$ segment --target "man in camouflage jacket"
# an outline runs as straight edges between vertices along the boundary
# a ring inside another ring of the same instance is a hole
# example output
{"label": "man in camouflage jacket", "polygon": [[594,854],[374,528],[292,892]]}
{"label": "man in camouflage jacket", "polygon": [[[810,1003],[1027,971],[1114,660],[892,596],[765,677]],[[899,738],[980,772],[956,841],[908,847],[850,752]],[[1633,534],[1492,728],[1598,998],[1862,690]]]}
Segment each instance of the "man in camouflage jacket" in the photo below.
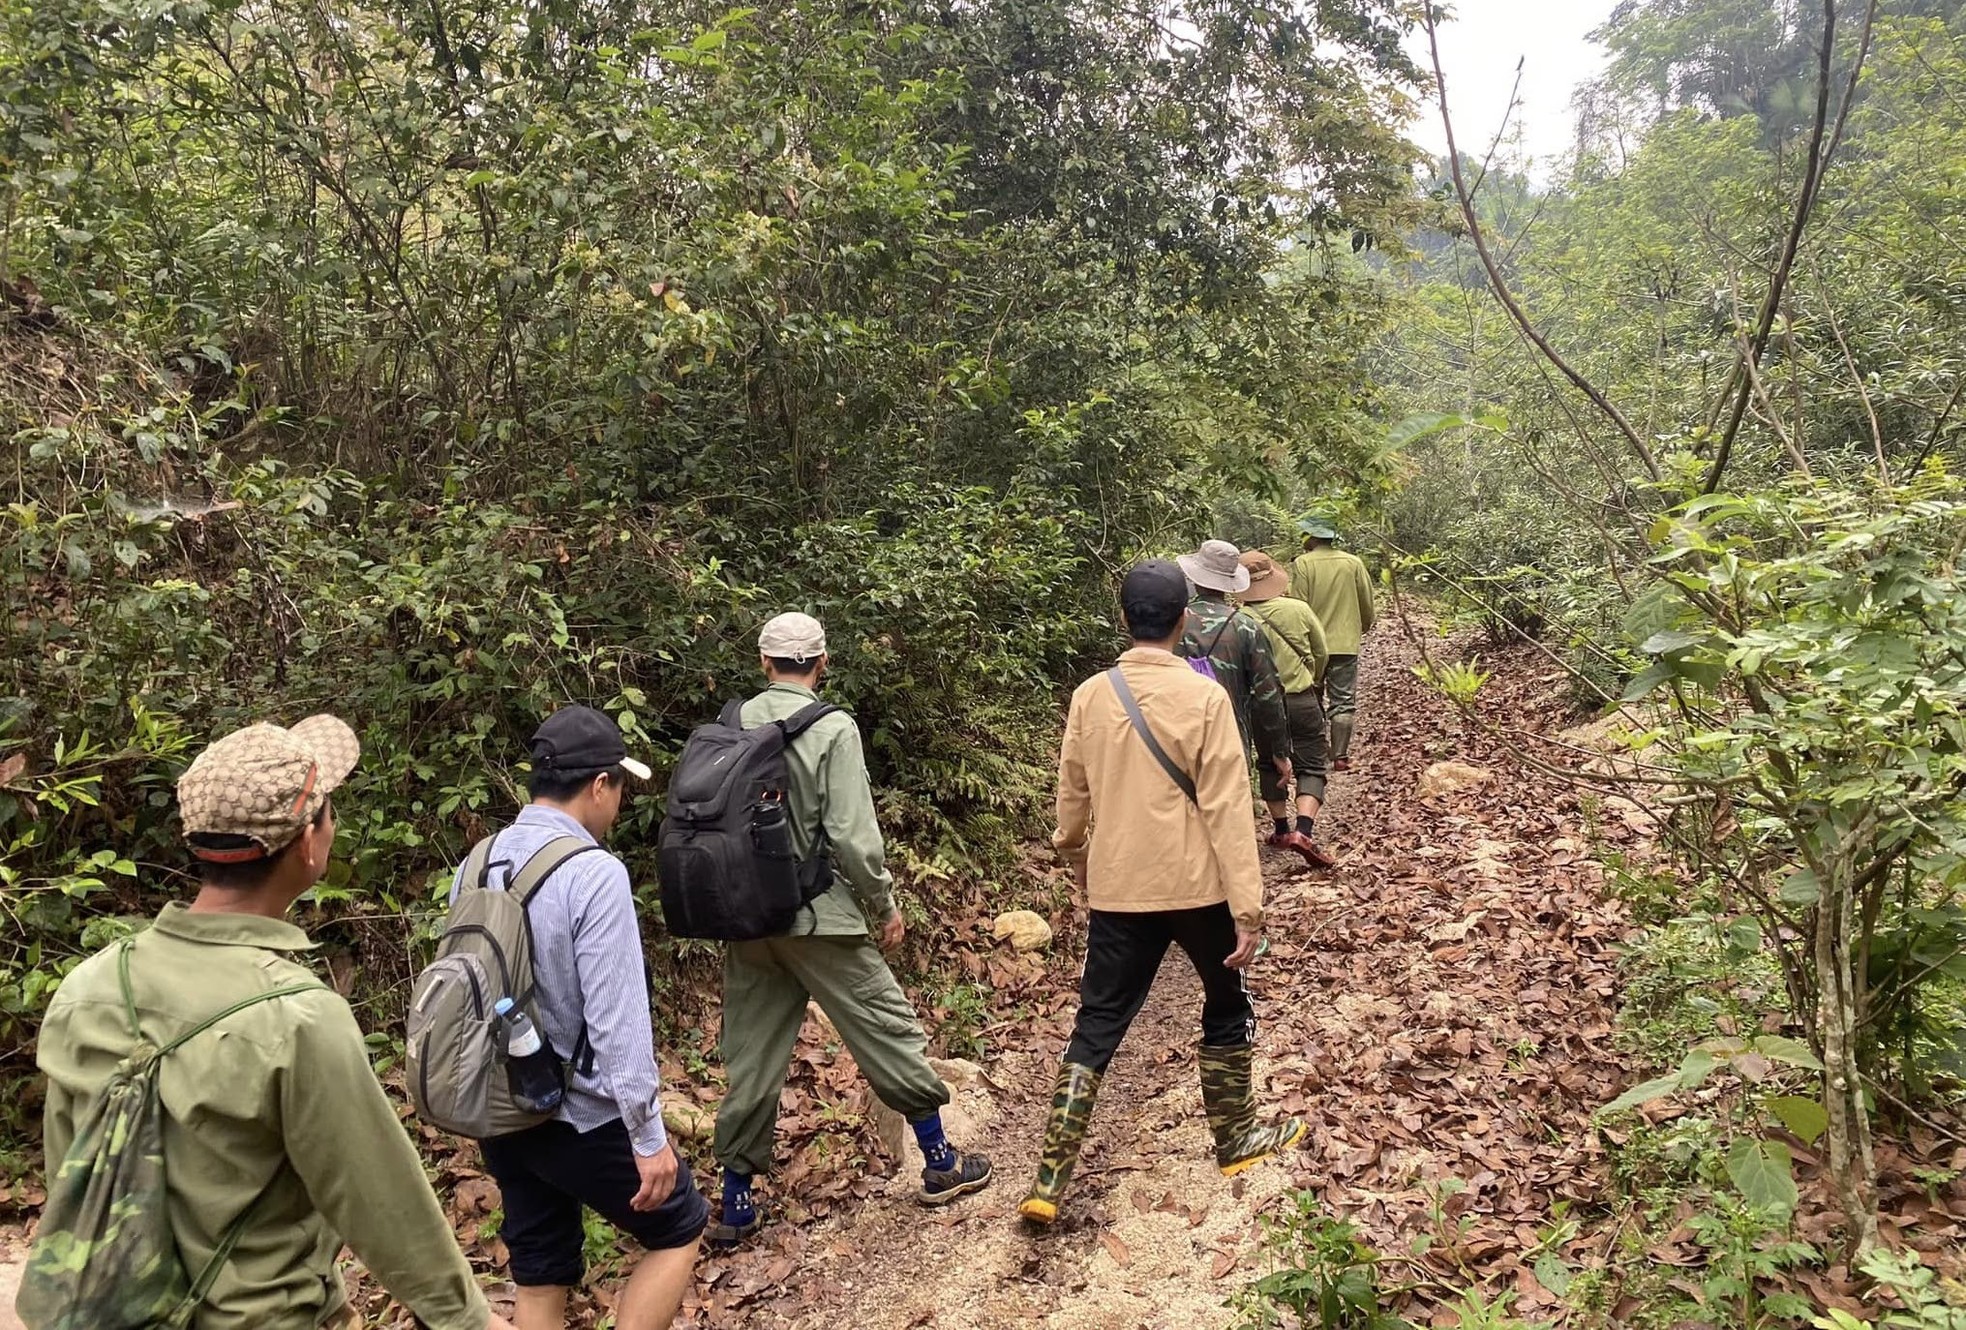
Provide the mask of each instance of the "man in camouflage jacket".
{"label": "man in camouflage jacket", "polygon": [[1232,700],[1246,749],[1253,740],[1259,762],[1273,765],[1287,785],[1292,775],[1289,724],[1281,682],[1262,623],[1230,602],[1227,596],[1248,589],[1250,573],[1240,563],[1240,550],[1228,541],[1212,540],[1177,561],[1195,589],[1179,653],[1192,659],[1206,658]]}

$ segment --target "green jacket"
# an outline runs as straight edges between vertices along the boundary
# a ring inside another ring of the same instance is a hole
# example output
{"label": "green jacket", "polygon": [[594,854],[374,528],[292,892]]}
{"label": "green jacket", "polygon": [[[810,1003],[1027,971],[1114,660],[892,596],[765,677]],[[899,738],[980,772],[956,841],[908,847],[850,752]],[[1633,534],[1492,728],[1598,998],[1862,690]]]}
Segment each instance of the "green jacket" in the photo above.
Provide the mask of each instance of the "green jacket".
{"label": "green jacket", "polygon": [[[344,1241],[386,1289],[432,1330],[484,1330],[491,1314],[427,1181],[421,1161],[371,1069],[363,1035],[348,1005],[296,959],[314,947],[300,927],[257,916],[192,912],[173,902],[134,943],[130,969],[141,1029],[159,1044],[239,999],[285,985],[313,981],[319,992],[270,999],[228,1018],[172,1053],[159,1067],[171,1223],[187,1271],[201,1271],[228,1227],[251,1205],[253,1216],[191,1330],[312,1330],[337,1315],[348,1300],[336,1264]],[[115,946],[77,965],[54,996],[39,1034],[37,1062],[48,1078],[44,1141],[50,1168],[64,1156],[91,1101],[135,1046],[119,990]]]}
{"label": "green jacket", "polygon": [[1323,627],[1331,655],[1358,655],[1364,633],[1370,631],[1377,617],[1371,578],[1359,557],[1332,547],[1306,551],[1293,562],[1288,594],[1307,603]]}
{"label": "green jacket", "polygon": [[1192,658],[1208,654],[1218,679],[1232,698],[1245,749],[1253,742],[1260,761],[1290,754],[1289,724],[1283,701],[1284,693],[1263,624],[1224,600],[1198,596],[1192,603],[1178,654]]}
{"label": "green jacket", "polygon": [[1312,691],[1322,680],[1330,652],[1322,625],[1308,605],[1292,596],[1279,596],[1268,600],[1244,605],[1244,610],[1261,621],[1270,640],[1281,683],[1286,696]]}
{"label": "green jacket", "polygon": [[[821,846],[831,855],[834,883],[803,912],[791,933],[828,936],[863,935],[888,917],[894,907],[892,878],[886,867],[884,843],[876,816],[859,730],[851,715],[837,711],[819,720],[787,750],[791,824],[795,850],[804,859]],[[786,719],[818,699],[816,693],[801,685],[780,681],[745,703],[740,714],[746,729]]]}

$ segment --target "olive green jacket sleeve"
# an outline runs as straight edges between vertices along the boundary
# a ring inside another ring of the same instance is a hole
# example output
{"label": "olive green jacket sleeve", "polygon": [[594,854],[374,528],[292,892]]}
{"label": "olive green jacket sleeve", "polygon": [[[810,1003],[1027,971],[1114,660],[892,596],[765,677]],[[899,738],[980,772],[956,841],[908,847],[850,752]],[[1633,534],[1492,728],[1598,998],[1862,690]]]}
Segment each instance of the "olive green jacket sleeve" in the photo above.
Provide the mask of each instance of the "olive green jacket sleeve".
{"label": "olive green jacket sleeve", "polygon": [[1369,632],[1376,622],[1376,604],[1372,579],[1362,560],[1353,557],[1353,564],[1359,602],[1359,613],[1361,632]]}
{"label": "olive green jacket sleeve", "polygon": [[892,876],[886,866],[884,841],[877,819],[859,728],[848,719],[829,738],[819,769],[822,826],[829,845],[835,869],[844,877],[868,920],[876,924],[886,919],[894,909]]}
{"label": "olive green jacket sleeve", "polygon": [[315,1206],[387,1291],[411,1311],[428,1330],[485,1330],[491,1313],[424,1174],[422,1163],[369,1065],[363,1035],[345,1001],[326,991],[307,998],[310,1018],[296,1023],[290,1060],[279,1076],[280,1116],[288,1159]]}

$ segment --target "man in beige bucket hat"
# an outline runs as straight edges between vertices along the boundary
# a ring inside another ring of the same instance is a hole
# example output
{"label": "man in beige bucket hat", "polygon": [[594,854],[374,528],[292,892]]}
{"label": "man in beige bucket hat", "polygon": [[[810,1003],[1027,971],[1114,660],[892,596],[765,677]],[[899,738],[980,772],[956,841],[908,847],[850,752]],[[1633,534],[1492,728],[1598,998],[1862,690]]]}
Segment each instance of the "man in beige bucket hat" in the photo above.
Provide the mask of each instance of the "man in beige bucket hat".
{"label": "man in beige bucket hat", "polygon": [[430,1330],[511,1330],[488,1306],[424,1177],[421,1162],[372,1071],[362,1029],[346,1003],[303,962],[315,944],[284,916],[328,868],[336,830],[332,798],[359,759],[360,744],[348,724],[317,714],[287,729],[262,722],[225,736],[198,756],[176,786],[183,833],[201,883],[191,903],[167,903],[148,929],[83,961],[61,985],[39,1034],[38,1064],[49,1078],[45,1124],[50,1203],[24,1283],[23,1312],[42,1261],[55,1299],[38,1307],[88,1308],[114,1292],[87,1287],[87,1271],[59,1273],[61,1241],[51,1217],[65,1213],[63,1190],[87,1179],[87,1161],[67,1156],[119,1069],[140,1045],[161,1046],[190,1035],[157,1063],[168,1220],[187,1274],[212,1278],[189,1323],[203,1330],[301,1330],[355,1323],[336,1263],[344,1242],[384,1287]]}
{"label": "man in beige bucket hat", "polygon": [[1246,751],[1253,741],[1259,765],[1287,785],[1291,779],[1289,726],[1283,691],[1268,639],[1259,621],[1239,609],[1228,597],[1248,590],[1250,573],[1240,563],[1240,550],[1230,542],[1212,539],[1176,561],[1195,590],[1178,653],[1198,663],[1206,661],[1208,670],[1230,693]]}

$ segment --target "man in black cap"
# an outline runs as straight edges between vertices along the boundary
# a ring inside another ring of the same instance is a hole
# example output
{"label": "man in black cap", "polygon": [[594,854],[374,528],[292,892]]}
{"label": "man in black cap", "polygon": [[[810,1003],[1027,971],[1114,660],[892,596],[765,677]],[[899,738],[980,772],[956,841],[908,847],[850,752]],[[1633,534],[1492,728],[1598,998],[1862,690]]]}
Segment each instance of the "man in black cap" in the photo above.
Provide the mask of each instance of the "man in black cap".
{"label": "man in black cap", "polygon": [[567,1086],[552,1121],[481,1142],[486,1167],[500,1187],[504,1215],[500,1233],[510,1256],[518,1330],[558,1330],[565,1325],[567,1294],[583,1275],[582,1207],[592,1208],[648,1251],[615,1301],[619,1330],[658,1330],[671,1324],[692,1281],[693,1263],[709,1210],[689,1170],[670,1146],[663,1125],[643,948],[628,871],[618,858],[599,847],[619,816],[627,778],[648,779],[651,769],[628,756],[617,723],[596,709],[568,705],[547,718],[531,739],[530,804],[461,865],[452,895],[482,865],[491,888],[515,880],[531,857],[563,838],[577,838],[595,848],[566,858],[540,885],[525,907],[532,938],[536,1005],[543,1037],[566,1061]]}
{"label": "man in black cap", "polygon": [[1179,946],[1195,967],[1204,991],[1197,1056],[1202,1092],[1220,1169],[1231,1176],[1297,1144],[1306,1130],[1299,1119],[1259,1123],[1253,1092],[1253,1009],[1241,976],[1259,947],[1263,918],[1263,880],[1252,836],[1245,748],[1230,694],[1174,653],[1187,619],[1188,583],[1181,567],[1162,560],[1134,567],[1122,586],[1122,608],[1133,645],[1112,669],[1080,685],[1072,698],[1061,753],[1054,846],[1078,876],[1091,910],[1076,1025],[1059,1070],[1037,1176],[1018,1212],[1035,1225],[1055,1223],[1106,1068],[1146,999],[1169,945]]}

